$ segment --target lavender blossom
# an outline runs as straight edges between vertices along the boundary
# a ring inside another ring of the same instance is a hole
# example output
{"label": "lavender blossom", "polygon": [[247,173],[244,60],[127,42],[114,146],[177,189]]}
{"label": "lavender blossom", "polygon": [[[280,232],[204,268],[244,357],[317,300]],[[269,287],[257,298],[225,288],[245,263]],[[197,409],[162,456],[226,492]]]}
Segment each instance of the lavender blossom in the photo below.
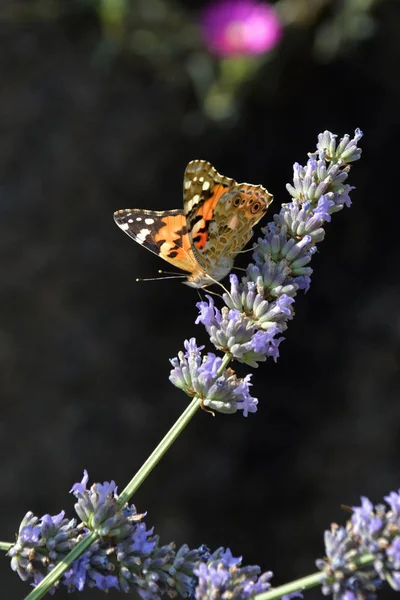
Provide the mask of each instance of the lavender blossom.
{"label": "lavender blossom", "polygon": [[272,576],[272,572],[267,572],[260,575],[261,569],[257,566],[240,567],[242,558],[234,558],[229,549],[218,548],[210,557],[207,562],[201,562],[194,571],[198,578],[198,583],[195,593],[196,600],[215,600],[219,598],[228,598],[232,600],[244,600],[269,589],[270,585],[269,581]]}
{"label": "lavender blossom", "polygon": [[170,360],[173,367],[170,376],[170,381],[191,397],[197,397],[204,408],[230,414],[242,409],[244,416],[256,411],[258,400],[250,395],[249,388],[251,384],[249,374],[244,378],[238,378],[232,369],[225,370],[220,375],[219,370],[223,360],[212,353],[201,357],[201,347],[197,346],[195,337],[184,343],[186,352],[179,352],[178,357]]}
{"label": "lavender blossom", "polygon": [[114,481],[108,482],[101,484],[93,484],[89,490],[86,489],[88,478],[88,474],[85,470],[82,481],[74,485],[70,490],[78,500],[75,506],[75,510],[82,521],[90,530],[94,531],[101,537],[110,536],[117,540],[122,539],[131,532],[131,524],[142,519],[144,515],[136,513],[136,509],[133,504],[130,508],[126,506],[122,512],[118,503],[117,488]]}
{"label": "lavender blossom", "polygon": [[[195,322],[204,324],[212,342],[216,348],[230,354],[240,362],[256,367],[258,362],[266,360],[267,356],[271,356],[276,360],[279,355],[278,346],[282,339],[274,336],[281,330],[275,325],[269,325],[265,320],[264,327],[259,327],[257,323],[243,312],[225,307],[220,311],[215,305],[211,296],[207,296],[208,302],[200,302],[196,305],[200,310],[200,315]],[[262,315],[262,307],[259,314]]]}

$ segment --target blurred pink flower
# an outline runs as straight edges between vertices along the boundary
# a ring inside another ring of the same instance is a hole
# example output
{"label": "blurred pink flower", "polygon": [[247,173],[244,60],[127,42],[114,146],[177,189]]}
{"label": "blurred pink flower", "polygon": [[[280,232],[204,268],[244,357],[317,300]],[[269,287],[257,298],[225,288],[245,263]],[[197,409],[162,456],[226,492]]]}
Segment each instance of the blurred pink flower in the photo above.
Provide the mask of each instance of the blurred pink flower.
{"label": "blurred pink flower", "polygon": [[201,21],[204,39],[209,50],[217,55],[226,57],[259,54],[269,51],[277,44],[282,34],[282,26],[275,10],[270,4],[249,0],[220,0],[207,6],[202,15]]}

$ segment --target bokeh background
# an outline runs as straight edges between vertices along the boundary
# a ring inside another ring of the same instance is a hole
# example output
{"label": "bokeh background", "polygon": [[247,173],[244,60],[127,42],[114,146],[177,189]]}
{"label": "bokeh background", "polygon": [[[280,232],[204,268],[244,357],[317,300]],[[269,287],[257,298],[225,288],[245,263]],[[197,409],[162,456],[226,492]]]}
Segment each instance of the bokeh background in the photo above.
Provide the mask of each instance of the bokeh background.
{"label": "bokeh background", "polygon": [[[400,127],[400,3],[396,0],[280,0],[264,7],[250,26],[243,5],[257,2],[224,1],[224,8],[198,0],[1,0],[0,7],[0,316],[1,411],[0,416],[0,539],[12,542],[24,512],[73,514],[73,499],[67,492],[86,467],[93,481],[116,480],[121,490],[187,404],[187,397],[168,382],[169,362],[189,336],[206,343],[204,329],[195,325],[197,293],[175,280],[137,284],[135,278],[156,276],[162,262],[123,235],[111,218],[115,210],[128,207],[166,209],[182,206],[182,175],[187,162],[195,158],[209,159],[219,171],[240,181],[263,183],[275,196],[273,211],[289,198],[284,184],[291,180],[293,161],[305,162],[321,130],[329,129],[341,135],[361,126],[363,155],[350,174],[354,206],[335,215],[313,264],[315,270],[310,291],[296,301],[297,316],[290,324],[278,363],[264,363],[253,373],[254,394],[260,401],[258,413],[248,417],[198,414],[133,499],[165,542],[230,546],[234,554],[275,573],[275,585],[315,571],[314,558],[323,555],[322,533],[332,521],[342,522],[348,517],[339,505],[356,505],[363,494],[378,502],[388,491],[400,488],[400,327],[398,150]],[[11,600],[23,598],[29,590],[10,569],[5,555],[1,561],[1,597]],[[86,590],[85,598],[99,598],[98,590]],[[321,597],[318,590],[306,596]]]}

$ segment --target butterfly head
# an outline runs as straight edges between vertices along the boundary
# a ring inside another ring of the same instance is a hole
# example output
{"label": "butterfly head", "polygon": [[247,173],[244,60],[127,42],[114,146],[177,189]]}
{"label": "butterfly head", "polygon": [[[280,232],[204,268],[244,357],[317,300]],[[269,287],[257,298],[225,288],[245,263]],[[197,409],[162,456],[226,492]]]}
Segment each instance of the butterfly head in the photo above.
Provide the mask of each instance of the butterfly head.
{"label": "butterfly head", "polygon": [[215,262],[211,276],[204,268],[199,266],[195,271],[188,275],[187,280],[183,282],[187,286],[197,288],[205,288],[218,282],[226,276],[232,270],[234,262],[234,258],[226,256],[227,257],[220,257],[218,261]]}

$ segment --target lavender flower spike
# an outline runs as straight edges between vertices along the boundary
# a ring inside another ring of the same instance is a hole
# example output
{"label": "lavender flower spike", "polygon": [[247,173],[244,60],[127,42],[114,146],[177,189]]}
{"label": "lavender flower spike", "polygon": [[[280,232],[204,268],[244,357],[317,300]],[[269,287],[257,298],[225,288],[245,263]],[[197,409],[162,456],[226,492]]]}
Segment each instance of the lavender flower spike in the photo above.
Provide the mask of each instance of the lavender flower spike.
{"label": "lavender flower spike", "polygon": [[327,130],[319,136],[316,152],[310,154],[306,166],[295,163],[293,170],[293,183],[286,186],[293,200],[283,205],[280,211],[262,231],[264,236],[258,239],[253,256],[253,262],[248,265],[245,276],[240,280],[234,275],[230,275],[230,291],[223,294],[224,307],[219,309],[209,295],[205,301],[197,303],[199,315],[195,321],[204,325],[213,345],[231,358],[255,368],[269,357],[277,361],[282,336],[294,314],[294,299],[299,290],[308,291],[311,281],[312,270],[310,263],[318,245],[325,237],[325,225],[331,221],[332,214],[351,204],[349,195],[352,188],[346,182],[350,168],[350,163],[360,158],[361,152],[357,145],[363,134],[358,128],[352,140],[347,134],[337,143],[336,136]]}

